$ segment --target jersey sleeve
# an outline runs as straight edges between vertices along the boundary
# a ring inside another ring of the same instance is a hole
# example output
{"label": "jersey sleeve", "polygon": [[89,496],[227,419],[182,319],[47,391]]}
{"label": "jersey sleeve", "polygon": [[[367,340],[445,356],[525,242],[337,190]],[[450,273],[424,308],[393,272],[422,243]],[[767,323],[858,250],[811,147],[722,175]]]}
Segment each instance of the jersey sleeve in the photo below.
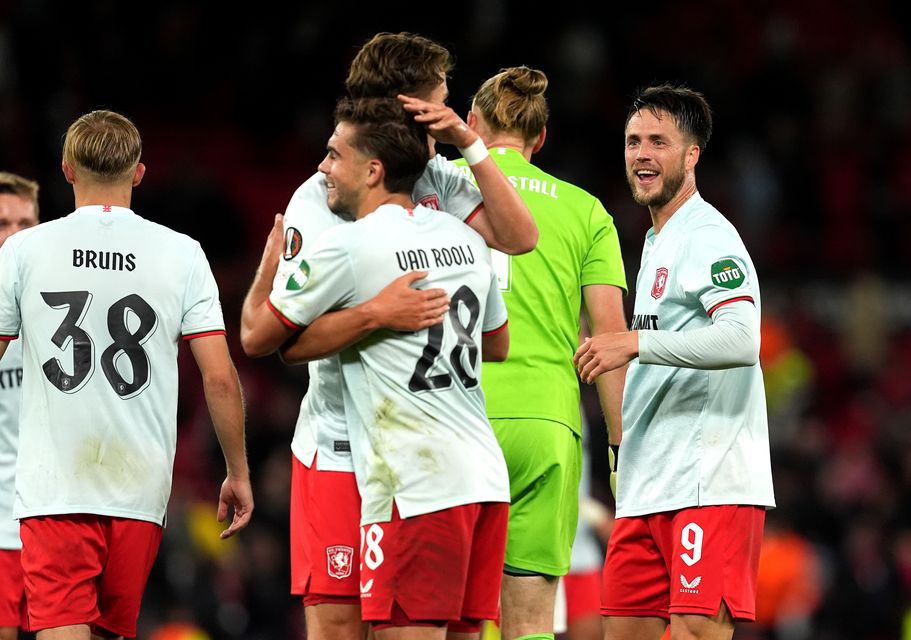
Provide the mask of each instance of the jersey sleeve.
{"label": "jersey sleeve", "polygon": [[495,272],[491,269],[491,280],[486,303],[484,319],[482,325],[482,333],[485,335],[495,334],[504,328],[507,324],[508,319],[506,307],[498,283],[498,279]]}
{"label": "jersey sleeve", "polygon": [[284,324],[297,328],[303,328],[328,311],[349,306],[356,296],[354,273],[345,239],[351,234],[339,233],[345,229],[337,228],[323,234],[314,246],[312,254],[299,260],[297,268],[280,287],[274,288],[268,301],[270,307]]}
{"label": "jersey sleeve", "polygon": [[17,259],[13,242],[7,241],[4,246],[0,248],[0,340],[8,340],[18,337],[21,321],[19,302],[21,290]]}
{"label": "jersey sleeve", "polygon": [[[483,196],[475,184],[463,174],[462,170],[452,161],[439,154],[429,162],[424,175],[429,181],[429,186],[424,180],[419,180],[415,188],[414,196],[417,203],[444,211],[467,223],[480,209],[483,205]],[[434,207],[432,202],[423,202],[422,200],[432,196],[434,191],[439,197],[438,206]]]}
{"label": "jersey sleeve", "polygon": [[716,226],[706,226],[695,230],[691,231],[685,249],[686,255],[679,281],[686,296],[696,297],[710,317],[720,306],[737,301],[755,302],[755,274],[751,272],[751,263],[742,242],[735,232]]}
{"label": "jersey sleeve", "polygon": [[589,230],[590,242],[588,251],[584,257],[581,272],[581,286],[594,285],[612,285],[621,288],[625,293],[628,291],[624,266],[617,231],[612,219],[598,199],[594,199],[589,220]]}
{"label": "jersey sleeve", "polygon": [[284,287],[289,277],[294,273],[304,256],[310,253],[315,242],[325,231],[343,221],[328,209],[324,180],[320,174],[316,174],[306,181],[295,191],[286,208],[283,223],[284,228],[283,251],[273,283],[273,290],[280,290]]}
{"label": "jersey sleeve", "polygon": [[225,328],[217,284],[207,259],[201,246],[196,242],[194,257],[185,291],[183,316],[181,324],[181,333],[184,340],[188,340],[208,335],[225,334]]}

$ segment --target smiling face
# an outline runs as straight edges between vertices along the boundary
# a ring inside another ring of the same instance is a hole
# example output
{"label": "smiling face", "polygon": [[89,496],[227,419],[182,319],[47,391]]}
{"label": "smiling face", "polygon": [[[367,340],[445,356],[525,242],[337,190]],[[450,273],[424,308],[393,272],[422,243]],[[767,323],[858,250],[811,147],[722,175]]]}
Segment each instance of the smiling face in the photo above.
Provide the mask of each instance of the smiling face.
{"label": "smiling face", "polygon": [[692,172],[699,154],[699,148],[687,140],[670,115],[663,111],[655,113],[648,109],[643,109],[633,114],[626,126],[625,139],[625,156],[628,182],[636,202],[653,210],[661,208],[673,201],[689,178],[694,182]]}
{"label": "smiling face", "polygon": [[327,203],[330,210],[335,214],[357,216],[362,196],[362,191],[365,186],[371,163],[369,158],[350,145],[353,138],[355,125],[345,122],[339,122],[327,145],[327,154],[317,169],[325,174],[328,191]]}

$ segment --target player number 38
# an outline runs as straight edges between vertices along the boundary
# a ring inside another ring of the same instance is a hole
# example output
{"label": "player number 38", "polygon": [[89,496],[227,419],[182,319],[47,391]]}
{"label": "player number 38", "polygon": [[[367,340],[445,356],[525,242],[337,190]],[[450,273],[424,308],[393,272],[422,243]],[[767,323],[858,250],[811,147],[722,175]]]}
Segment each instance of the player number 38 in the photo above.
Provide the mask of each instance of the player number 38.
{"label": "player number 38", "polygon": [[[100,357],[100,364],[106,380],[117,395],[124,399],[136,396],[150,383],[150,363],[142,345],[153,333],[158,323],[157,315],[150,305],[138,294],[130,294],[113,303],[107,311],[107,327],[112,343],[103,350]],[[44,362],[43,369],[46,378],[51,384],[64,393],[73,393],[81,389],[90,378],[95,368],[94,340],[80,326],[92,302],[92,294],[87,291],[67,291],[63,292],[41,292],[41,296],[52,309],[68,309],[62,321],[50,340],[62,351],[72,344],[73,372],[67,374],[58,358],[51,358]],[[118,371],[117,364],[121,357],[127,357],[133,377],[129,381]]]}

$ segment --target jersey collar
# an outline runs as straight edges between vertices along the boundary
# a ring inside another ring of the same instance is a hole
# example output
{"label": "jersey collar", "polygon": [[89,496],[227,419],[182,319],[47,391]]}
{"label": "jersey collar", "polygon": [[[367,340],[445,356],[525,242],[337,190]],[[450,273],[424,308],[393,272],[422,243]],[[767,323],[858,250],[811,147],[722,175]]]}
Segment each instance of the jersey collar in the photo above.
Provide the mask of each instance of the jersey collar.
{"label": "jersey collar", "polygon": [[86,215],[96,215],[100,216],[111,215],[120,215],[133,214],[134,212],[128,208],[111,205],[88,205],[77,208],[74,212],[75,214]]}
{"label": "jersey collar", "polygon": [[[668,220],[662,228],[662,235],[668,232],[686,225],[688,219],[692,211],[696,210],[703,201],[698,191],[695,191],[679,208]],[[656,234],[653,226],[647,233],[647,238],[650,239],[654,238]]]}

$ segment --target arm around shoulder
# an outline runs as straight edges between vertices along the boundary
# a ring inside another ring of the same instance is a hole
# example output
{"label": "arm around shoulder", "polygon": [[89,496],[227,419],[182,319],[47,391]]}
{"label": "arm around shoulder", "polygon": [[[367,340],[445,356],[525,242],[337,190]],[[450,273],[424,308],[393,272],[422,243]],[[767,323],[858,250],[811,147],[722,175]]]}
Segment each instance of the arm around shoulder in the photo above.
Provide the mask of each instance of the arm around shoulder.
{"label": "arm around shoulder", "polygon": [[294,334],[297,329],[287,326],[269,309],[268,302],[281,253],[283,233],[283,217],[278,213],[275,218],[264,248],[263,254],[252,284],[244,300],[242,307],[240,337],[242,348],[247,356],[256,358],[272,354]]}

